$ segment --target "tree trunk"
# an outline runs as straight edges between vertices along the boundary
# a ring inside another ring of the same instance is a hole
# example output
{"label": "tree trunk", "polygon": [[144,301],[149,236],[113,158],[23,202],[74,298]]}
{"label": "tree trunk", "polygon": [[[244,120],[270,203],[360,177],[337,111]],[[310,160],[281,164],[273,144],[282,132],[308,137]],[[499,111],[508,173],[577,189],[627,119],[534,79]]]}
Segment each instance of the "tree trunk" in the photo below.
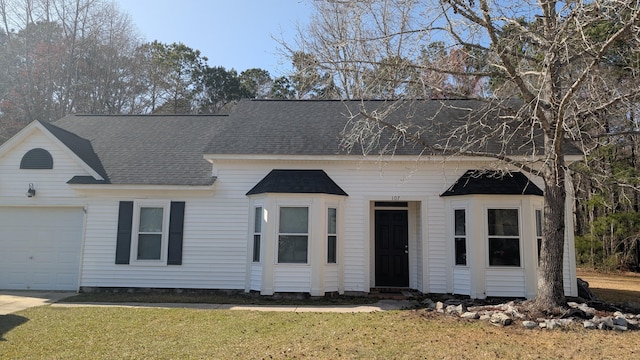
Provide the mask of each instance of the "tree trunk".
{"label": "tree trunk", "polygon": [[563,266],[565,223],[565,202],[566,198],[565,181],[565,176],[562,156],[552,149],[546,149],[557,156],[549,156],[543,170],[543,176],[545,184],[544,195],[544,216],[543,239],[541,249],[536,299],[535,304],[538,309],[548,311],[556,309],[565,303],[563,280]]}

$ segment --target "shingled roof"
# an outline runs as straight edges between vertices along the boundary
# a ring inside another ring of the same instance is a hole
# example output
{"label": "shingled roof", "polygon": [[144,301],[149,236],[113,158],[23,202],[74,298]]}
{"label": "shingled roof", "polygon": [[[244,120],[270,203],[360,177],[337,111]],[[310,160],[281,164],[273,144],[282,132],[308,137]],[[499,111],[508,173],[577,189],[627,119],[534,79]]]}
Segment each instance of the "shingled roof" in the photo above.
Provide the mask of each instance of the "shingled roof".
{"label": "shingled roof", "polygon": [[253,187],[246,195],[252,195],[266,193],[319,193],[348,196],[346,192],[341,188],[322,170],[295,170],[285,169],[283,170],[277,169],[272,171]]}
{"label": "shingled roof", "polygon": [[478,194],[503,195],[533,195],[542,196],[543,192],[540,188],[529,180],[525,175],[520,172],[513,172],[505,174],[492,171],[469,170],[464,174],[450,187],[440,196],[454,196]]}
{"label": "shingled roof", "polygon": [[[308,155],[327,155],[346,154],[345,149],[341,148],[342,131],[349,128],[347,121],[348,116],[353,115],[355,120],[362,119],[361,109],[366,109],[366,113],[382,113],[392,105],[397,108],[385,117],[385,121],[395,124],[411,124],[409,131],[421,131],[421,136],[428,144],[438,144],[442,146],[463,144],[474,134],[459,134],[450,137],[452,130],[469,121],[473,122],[476,115],[485,125],[484,130],[490,133],[492,123],[502,122],[497,111],[489,116],[479,110],[487,104],[476,100],[422,100],[397,103],[387,101],[291,100],[242,100],[214,135],[204,152],[209,155],[221,154]],[[523,129],[520,134],[511,138],[506,148],[502,150],[503,142],[501,138],[491,139],[482,144],[483,148],[474,147],[472,151],[484,151],[490,153],[498,153],[504,150],[510,155],[521,155],[530,154],[533,150],[532,145],[526,145],[531,139],[530,129]],[[408,142],[395,149],[394,155],[416,155],[425,153],[423,147]],[[537,144],[536,153],[542,153],[542,132],[537,130],[534,134]],[[381,153],[381,149],[388,143],[388,139],[382,138],[378,147],[373,153]],[[427,154],[443,154],[438,149]]]}
{"label": "shingled roof", "polygon": [[[194,116],[188,115],[138,115],[69,115],[46,127],[99,174],[103,171],[110,184],[186,185],[190,186],[211,185],[216,178],[212,178],[211,165],[203,157],[204,149],[213,137],[218,123],[225,120],[227,116],[203,115]],[[69,183],[97,183],[86,177],[76,177]]]}
{"label": "shingled roof", "polygon": [[110,183],[109,178],[99,158],[93,149],[91,143],[87,140],[82,138],[75,134],[46,122],[40,122],[48,131],[62,142],[76,155],[95,171],[105,180],[100,181],[104,183]]}
{"label": "shingled roof", "polygon": [[[354,121],[363,118],[362,109],[371,114],[385,112],[391,104],[397,109],[384,118],[388,123],[408,125],[410,132],[419,130],[424,141],[430,144],[466,144],[466,137],[475,134],[458,134],[451,136],[451,130],[468,121],[475,121],[474,116],[480,117],[484,128],[491,132],[491,123],[501,123],[498,111],[488,115],[480,110],[485,104],[475,100],[424,100],[391,103],[387,101],[281,100],[242,100],[228,116],[222,115],[70,115],[52,124],[43,124],[50,132],[64,143],[79,157],[106,180],[100,181],[87,176],[74,177],[68,183],[77,184],[197,185],[211,185],[215,179],[211,173],[211,164],[204,159],[204,154],[213,159],[216,155],[262,155],[267,156],[292,155],[329,155],[348,154],[340,144],[350,115]],[[490,153],[506,151],[508,155],[522,155],[542,152],[540,148],[533,149],[529,142],[533,136],[537,145],[542,145],[540,130],[533,133],[525,129],[522,134],[517,134],[510,139],[508,147],[504,147],[500,138],[490,139],[472,150]],[[394,155],[443,154],[442,150],[433,148],[426,152],[424,147],[408,142],[395,148]],[[373,152],[381,152],[389,140],[383,137]]]}

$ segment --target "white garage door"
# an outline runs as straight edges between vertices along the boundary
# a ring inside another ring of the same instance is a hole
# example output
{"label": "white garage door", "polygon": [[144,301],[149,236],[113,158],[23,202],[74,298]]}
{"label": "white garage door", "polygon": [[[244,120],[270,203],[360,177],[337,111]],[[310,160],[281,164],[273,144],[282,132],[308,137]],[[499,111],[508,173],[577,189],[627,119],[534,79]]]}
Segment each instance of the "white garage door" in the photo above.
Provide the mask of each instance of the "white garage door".
{"label": "white garage door", "polygon": [[0,289],[41,290],[77,290],[82,238],[83,220],[83,212],[81,208],[4,208],[0,207]]}

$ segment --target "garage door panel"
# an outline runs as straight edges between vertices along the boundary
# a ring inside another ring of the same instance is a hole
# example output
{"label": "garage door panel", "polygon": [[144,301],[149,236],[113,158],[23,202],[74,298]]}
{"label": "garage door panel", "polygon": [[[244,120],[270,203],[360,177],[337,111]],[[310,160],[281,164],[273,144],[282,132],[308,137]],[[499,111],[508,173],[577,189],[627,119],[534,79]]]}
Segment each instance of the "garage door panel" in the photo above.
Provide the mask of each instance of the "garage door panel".
{"label": "garage door panel", "polygon": [[9,289],[58,290],[76,290],[78,286],[78,275],[81,251],[83,218],[84,214],[81,208],[0,208],[0,260],[0,284],[0,288]]}
{"label": "garage door panel", "polygon": [[25,272],[17,271],[10,271],[5,274],[7,274],[6,279],[9,289],[24,289],[24,284],[28,282],[29,275]]}

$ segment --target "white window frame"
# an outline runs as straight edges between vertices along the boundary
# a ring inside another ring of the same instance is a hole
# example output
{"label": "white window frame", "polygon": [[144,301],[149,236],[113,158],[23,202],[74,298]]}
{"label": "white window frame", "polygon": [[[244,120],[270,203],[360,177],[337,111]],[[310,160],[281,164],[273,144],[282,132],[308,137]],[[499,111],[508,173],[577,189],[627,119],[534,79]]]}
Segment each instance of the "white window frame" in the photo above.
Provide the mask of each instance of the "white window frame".
{"label": "white window frame", "polygon": [[[251,255],[251,259],[252,263],[258,264],[262,262],[262,258],[263,238],[264,240],[263,231],[263,227],[264,208],[262,204],[255,204],[253,207],[253,213],[251,245],[252,250]],[[256,253],[256,249],[255,245],[256,241],[256,236],[259,236],[258,243],[258,248],[257,255]],[[256,220],[257,212],[260,211],[259,219]],[[259,225],[259,231],[256,229]],[[256,255],[258,258],[256,261]],[[260,222],[258,226],[258,221]]]}
{"label": "white window frame", "polygon": [[[276,227],[277,225],[276,233],[275,260],[277,265],[309,265],[309,256],[310,254],[312,218],[311,219],[312,206],[309,204],[284,203],[277,206],[277,217]],[[280,236],[307,236],[307,247],[306,262],[281,262],[279,256],[280,240]],[[307,208],[307,233],[284,233],[280,231],[280,225],[281,209],[284,208]]]}
{"label": "white window frame", "polygon": [[[520,269],[524,267],[523,250],[523,246],[522,215],[522,209],[517,206],[495,205],[485,205],[483,218],[486,228],[485,233],[486,255],[487,267],[493,269],[497,268],[510,269]],[[489,235],[489,210],[517,210],[518,229],[518,233],[517,237],[518,241],[518,248],[519,264],[518,266],[512,265],[491,265],[490,242],[490,238],[503,239],[513,239],[517,236],[509,235]]]}
{"label": "white window frame", "polygon": [[[543,239],[542,235],[544,223],[544,211],[540,208],[534,208],[534,222],[535,228],[534,227],[535,236],[535,240],[536,260],[537,258],[536,266],[539,266],[540,262],[540,257],[541,243]],[[540,233],[538,233],[538,226],[540,226]],[[540,218],[537,217],[539,212]],[[539,219],[539,223],[538,220]]]}
{"label": "white window frame", "polygon": [[[468,211],[466,207],[452,207],[452,224],[453,246],[453,265],[456,267],[469,267],[469,262],[468,249],[469,245],[468,236]],[[466,257],[465,260],[465,264],[456,264],[456,240],[459,238],[463,238],[465,241],[465,253]],[[465,231],[464,235],[460,235],[456,234],[456,220],[455,213],[459,210],[464,211],[465,221]]]}
{"label": "white window frame", "polygon": [[[134,201],[134,207],[132,229],[132,235],[130,252],[130,264],[133,265],[156,266],[167,266],[168,241],[170,210],[170,201],[162,200],[150,201],[144,200],[146,201]],[[140,213],[142,208],[162,208],[163,212],[160,259],[138,259],[138,238],[140,233],[139,229],[140,225]]]}
{"label": "white window frame", "polygon": [[[338,247],[339,241],[338,231],[339,225],[339,215],[340,213],[338,205],[330,204],[326,207],[327,220],[326,235],[325,237],[327,241],[326,246],[326,256],[325,260],[327,265],[338,265],[338,251],[339,245]],[[336,214],[335,232],[329,232],[329,210],[334,209]],[[335,239],[335,245],[334,249],[335,251],[334,258],[335,262],[329,262],[329,240],[332,235]]]}

